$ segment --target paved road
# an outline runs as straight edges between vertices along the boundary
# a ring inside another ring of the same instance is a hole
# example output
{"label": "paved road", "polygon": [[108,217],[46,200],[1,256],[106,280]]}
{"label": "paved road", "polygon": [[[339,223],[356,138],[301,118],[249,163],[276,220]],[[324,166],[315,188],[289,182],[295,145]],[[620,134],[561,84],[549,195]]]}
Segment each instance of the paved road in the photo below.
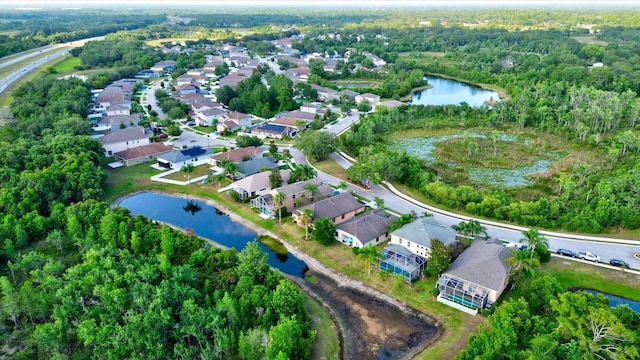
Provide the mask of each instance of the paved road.
{"label": "paved road", "polygon": [[160,79],[150,84],[143,92],[141,99],[141,105],[147,113],[147,105],[150,104],[152,110],[156,111],[158,115],[158,119],[162,120],[166,119],[167,116],[157,104],[155,95],[155,91],[162,88],[161,83],[164,82],[165,86],[170,86],[170,82],[164,79]]}
{"label": "paved road", "polygon": [[23,66],[1,79],[0,80],[0,94],[24,76],[32,71],[45,65],[50,62],[65,56],[69,46],[75,47],[80,46],[89,41],[101,39],[105,37],[96,37],[76,41],[70,44],[68,43],[51,45],[40,48],[38,51],[31,50],[21,53],[17,56],[13,55],[0,59],[0,69],[28,59],[34,60],[30,64]]}

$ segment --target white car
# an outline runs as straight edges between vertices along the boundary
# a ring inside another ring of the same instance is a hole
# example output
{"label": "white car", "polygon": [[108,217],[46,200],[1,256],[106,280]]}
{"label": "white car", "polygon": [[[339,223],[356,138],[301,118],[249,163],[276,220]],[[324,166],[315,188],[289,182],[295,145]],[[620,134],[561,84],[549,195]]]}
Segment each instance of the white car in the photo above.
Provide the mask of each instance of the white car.
{"label": "white car", "polygon": [[586,260],[591,261],[598,263],[600,262],[600,257],[597,255],[590,252],[579,252],[578,254],[578,258]]}

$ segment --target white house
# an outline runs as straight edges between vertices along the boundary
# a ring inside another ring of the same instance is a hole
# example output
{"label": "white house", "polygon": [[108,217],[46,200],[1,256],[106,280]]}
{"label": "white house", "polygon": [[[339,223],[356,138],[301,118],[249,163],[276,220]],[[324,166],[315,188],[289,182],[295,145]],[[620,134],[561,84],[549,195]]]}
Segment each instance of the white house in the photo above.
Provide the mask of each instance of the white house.
{"label": "white house", "polygon": [[378,95],[373,94],[369,93],[363,93],[365,94],[356,95],[355,98],[356,103],[359,104],[364,101],[368,101],[371,105],[375,105],[379,103],[380,101],[380,96]]}
{"label": "white house", "polygon": [[388,240],[390,235],[388,231],[391,224],[398,217],[387,213],[383,210],[377,209],[370,212],[359,215],[347,221],[336,226],[337,235],[336,240],[352,247],[362,248],[369,245],[377,245],[384,241]]}
{"label": "white house", "polygon": [[456,231],[440,224],[431,217],[421,217],[391,233],[391,239],[390,244],[394,244],[402,246],[406,248],[415,254],[428,259],[431,251],[431,241],[436,238],[446,245],[454,243],[455,239]]}
{"label": "white house", "polygon": [[227,111],[216,108],[210,108],[196,113],[195,121],[197,125],[202,126],[211,126],[217,123],[219,118],[223,115],[227,113]]}
{"label": "white house", "polygon": [[109,157],[116,153],[129,149],[150,144],[149,140],[150,134],[147,133],[143,127],[135,126],[113,131],[105,135],[100,139],[102,142],[105,149],[105,155]]}

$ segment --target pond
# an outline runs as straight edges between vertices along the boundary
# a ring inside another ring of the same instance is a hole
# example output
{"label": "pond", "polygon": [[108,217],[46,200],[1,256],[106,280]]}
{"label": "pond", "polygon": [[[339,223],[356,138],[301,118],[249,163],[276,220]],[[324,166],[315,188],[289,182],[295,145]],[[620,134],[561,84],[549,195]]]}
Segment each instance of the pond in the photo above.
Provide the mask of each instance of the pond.
{"label": "pond", "polygon": [[[228,247],[233,247],[240,251],[244,248],[247,243],[256,240],[257,234],[252,230],[239,223],[232,221],[228,215],[201,201],[155,193],[142,192],[126,198],[119,203],[120,207],[129,209],[132,215],[139,215],[184,229],[189,228],[193,230],[196,235],[206,238]],[[301,277],[306,270],[306,264],[302,261],[290,254],[276,253],[259,241],[259,246],[268,256],[269,265],[287,274]]]}
{"label": "pond", "polygon": [[479,107],[485,104],[485,102],[492,98],[495,101],[499,101],[499,95],[496,91],[487,90],[468,84],[453,80],[427,76],[425,78],[432,87],[418,91],[412,92],[411,104],[422,105],[457,105],[464,101],[470,106],[475,107]]}
{"label": "pond", "polygon": [[[531,183],[526,176],[547,172],[556,160],[541,159],[526,166],[510,169],[492,168],[494,169],[468,166],[464,166],[470,178],[469,179],[475,183],[483,183],[493,186],[514,187],[525,186]],[[453,139],[459,139],[465,136],[462,134],[451,134],[447,135],[430,137],[418,137],[399,139],[394,141],[390,146],[391,149],[406,152],[428,162],[434,162],[438,160],[435,152],[437,143]],[[501,134],[499,140],[503,142],[520,141],[526,143],[528,141],[509,134]],[[472,133],[467,136],[478,138],[486,138],[485,135]],[[555,159],[559,157],[557,154],[547,154]],[[449,166],[458,166],[455,164],[449,164]]]}
{"label": "pond", "polygon": [[640,313],[640,302],[630,300],[616,296],[603,293],[588,289],[582,289],[581,291],[587,292],[595,295],[599,294],[604,296],[608,298],[610,306],[615,307],[621,305],[627,305],[635,311]]}

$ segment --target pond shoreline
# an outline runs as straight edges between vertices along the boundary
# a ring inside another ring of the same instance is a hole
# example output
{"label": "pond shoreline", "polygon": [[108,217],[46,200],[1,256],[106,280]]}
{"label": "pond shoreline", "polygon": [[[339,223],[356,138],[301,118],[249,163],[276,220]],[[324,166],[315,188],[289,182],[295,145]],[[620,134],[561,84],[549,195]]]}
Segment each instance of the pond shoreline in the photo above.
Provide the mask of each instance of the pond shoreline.
{"label": "pond shoreline", "polygon": [[[411,307],[404,303],[362,283],[326,267],[318,261],[273,233],[243,218],[228,208],[211,199],[195,196],[169,192],[157,191],[137,191],[121,197],[112,203],[111,207],[117,207],[123,200],[141,193],[153,193],[182,198],[186,200],[192,199],[201,201],[208,205],[220,210],[229,216],[232,221],[243,225],[260,235],[266,235],[278,240],[284,245],[287,251],[305,263],[309,269],[335,282],[337,287],[346,291],[350,289],[379,300],[391,306],[409,317],[417,317],[422,321],[432,325],[436,329],[435,333],[422,343],[417,344],[404,354],[403,358],[410,359],[423,351],[442,336],[444,328],[439,321]],[[366,333],[367,328],[353,329],[353,324],[346,324],[336,314],[331,307],[323,299],[322,307],[329,308],[332,318],[337,320],[337,327],[340,333],[341,351],[342,355],[355,354],[363,344],[350,344],[346,342],[345,333],[352,332]],[[313,287],[304,283],[304,279],[294,280],[298,284],[303,283],[306,291]],[[221,244],[205,239],[217,247]],[[319,295],[314,291],[314,299]]]}

